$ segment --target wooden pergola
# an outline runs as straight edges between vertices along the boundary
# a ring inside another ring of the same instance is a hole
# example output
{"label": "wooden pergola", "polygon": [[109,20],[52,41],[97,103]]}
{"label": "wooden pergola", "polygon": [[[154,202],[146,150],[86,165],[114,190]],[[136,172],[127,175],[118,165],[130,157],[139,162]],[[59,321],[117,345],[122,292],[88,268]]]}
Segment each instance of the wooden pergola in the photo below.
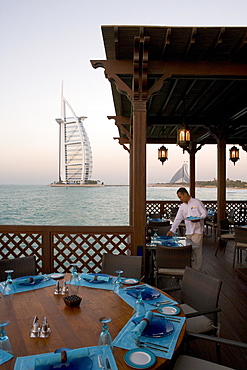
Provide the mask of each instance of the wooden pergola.
{"label": "wooden pergola", "polygon": [[219,219],[225,218],[226,192],[226,144],[240,145],[246,152],[247,148],[247,27],[173,27],[139,26],[101,26],[107,60],[91,60],[93,68],[103,67],[107,78],[111,84],[116,116],[108,118],[114,119],[119,131],[119,143],[129,152],[130,164],[130,224],[134,226],[135,232],[134,246],[145,244],[146,206],[146,143],[176,144],[178,127],[184,122],[191,130],[191,142],[186,148],[190,156],[190,194],[195,196],[195,154],[204,144],[217,144],[217,206]]}

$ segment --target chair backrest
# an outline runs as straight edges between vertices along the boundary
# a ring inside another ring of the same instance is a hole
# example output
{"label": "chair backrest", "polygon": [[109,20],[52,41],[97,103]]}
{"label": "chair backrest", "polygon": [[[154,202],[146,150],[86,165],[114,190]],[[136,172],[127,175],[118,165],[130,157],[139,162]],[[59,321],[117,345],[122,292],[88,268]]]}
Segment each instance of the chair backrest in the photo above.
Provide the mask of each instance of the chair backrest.
{"label": "chair backrest", "polygon": [[157,268],[162,268],[181,269],[185,269],[186,266],[191,266],[191,259],[192,247],[190,244],[189,246],[179,247],[175,247],[157,246],[156,249],[156,264]]}
{"label": "chair backrest", "polygon": [[142,256],[131,256],[119,254],[118,255],[114,254],[107,253],[102,255],[102,267],[101,272],[115,276],[116,276],[116,270],[122,270],[123,272],[123,277],[130,277],[138,279],[141,279],[142,275]]}
{"label": "chair backrest", "polygon": [[181,287],[181,298],[183,302],[189,305],[195,309],[199,311],[203,311],[209,309],[213,309],[218,307],[218,303],[220,291],[222,285],[222,281],[216,278],[189,267],[186,267],[183,277]]}
{"label": "chair backrest", "polygon": [[170,230],[171,226],[169,225],[162,225],[164,226],[160,225],[155,226],[153,225],[149,225],[147,228],[148,230],[152,230],[151,235],[155,234],[154,233],[154,230],[157,230],[157,234],[163,236],[161,235],[166,235],[166,233]]}
{"label": "chair backrest", "polygon": [[149,223],[150,226],[169,226],[170,224],[170,220],[158,221],[154,221],[150,220]]}
{"label": "chair backrest", "polygon": [[243,243],[247,244],[247,227],[236,226],[234,227],[235,233],[235,242],[238,243]]}
{"label": "chair backrest", "polygon": [[223,219],[219,221],[220,228],[220,232],[221,234],[228,233],[229,231],[229,220],[227,219]]}
{"label": "chair backrest", "polygon": [[5,281],[7,276],[6,275],[5,270],[15,270],[12,274],[12,278],[16,278],[22,276],[29,276],[36,275],[37,273],[36,264],[36,260],[35,256],[26,256],[28,257],[17,258],[5,259],[1,259],[0,262],[0,281]]}

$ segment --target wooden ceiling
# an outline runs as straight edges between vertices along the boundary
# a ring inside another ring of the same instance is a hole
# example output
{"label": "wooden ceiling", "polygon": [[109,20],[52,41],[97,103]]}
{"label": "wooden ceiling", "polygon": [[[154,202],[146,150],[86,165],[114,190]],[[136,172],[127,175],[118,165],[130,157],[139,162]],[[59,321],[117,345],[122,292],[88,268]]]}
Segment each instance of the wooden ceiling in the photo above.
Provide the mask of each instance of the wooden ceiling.
{"label": "wooden ceiling", "polygon": [[[135,57],[136,39],[141,40],[143,49],[138,51],[139,55],[143,52],[142,71],[142,94],[145,88],[145,95],[147,103],[147,143],[160,143],[165,144],[176,143],[176,137],[177,127],[184,121],[191,128],[191,140],[198,144],[216,143],[216,138],[225,138],[228,144],[240,144],[246,151],[247,139],[247,27],[171,27],[137,26],[102,26],[102,32],[107,60],[104,64],[106,76],[110,80],[116,114],[115,121],[119,128],[119,135],[122,141],[128,142],[131,135],[132,109],[132,103],[129,94],[118,86],[122,83],[116,83],[116,77],[135,93]],[[104,66],[98,61],[92,61],[94,67]]]}

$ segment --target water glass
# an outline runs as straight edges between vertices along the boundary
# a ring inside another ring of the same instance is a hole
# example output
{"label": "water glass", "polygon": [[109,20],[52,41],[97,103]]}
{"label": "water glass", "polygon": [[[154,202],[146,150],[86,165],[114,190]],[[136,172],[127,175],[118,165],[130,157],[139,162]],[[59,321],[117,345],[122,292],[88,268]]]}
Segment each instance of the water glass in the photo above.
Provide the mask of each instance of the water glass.
{"label": "water glass", "polygon": [[7,274],[7,278],[4,284],[3,294],[5,295],[9,295],[15,293],[15,287],[13,279],[12,281],[12,277],[11,274],[15,271],[13,270],[6,270],[5,273]]}
{"label": "water glass", "polygon": [[107,345],[108,345],[112,348],[111,349],[113,348],[112,341],[110,333],[108,329],[108,323],[111,322],[111,318],[107,317],[102,317],[98,319],[102,324],[102,329],[99,338],[98,346]]}
{"label": "water glass", "polygon": [[74,263],[72,265],[71,263],[72,269],[72,270],[70,278],[70,282],[71,284],[75,284],[79,282],[80,278],[77,271],[77,265],[78,264]]}
{"label": "water glass", "polygon": [[135,305],[133,312],[133,315],[135,315],[135,317],[145,316],[146,311],[145,306],[145,304],[142,297],[142,292],[146,289],[144,288],[138,288],[137,291],[138,291],[138,295],[136,300]]}
{"label": "water glass", "polygon": [[123,287],[121,276],[121,275],[123,272],[122,270],[118,270],[114,272],[117,274],[117,278],[114,282],[113,291],[118,294],[119,292],[120,294],[120,292]]}
{"label": "water glass", "polygon": [[13,355],[13,351],[11,346],[10,341],[5,331],[5,325],[6,327],[9,323],[9,321],[8,320],[4,320],[0,322],[0,350],[7,352]]}

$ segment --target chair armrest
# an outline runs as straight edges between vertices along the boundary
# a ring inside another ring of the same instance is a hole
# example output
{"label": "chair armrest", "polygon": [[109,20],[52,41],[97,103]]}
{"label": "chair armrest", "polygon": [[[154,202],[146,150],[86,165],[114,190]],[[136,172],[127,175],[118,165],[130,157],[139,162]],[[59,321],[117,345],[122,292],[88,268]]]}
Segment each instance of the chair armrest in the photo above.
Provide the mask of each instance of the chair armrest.
{"label": "chair armrest", "polygon": [[200,339],[202,339],[218,343],[225,344],[247,349],[247,343],[240,342],[228,339],[216,337],[210,336],[203,334],[202,334],[191,332],[187,331],[189,332],[186,332],[186,336],[194,337]]}
{"label": "chair armrest", "polygon": [[191,313],[185,314],[185,316],[187,319],[190,318],[204,315],[214,313],[219,312],[222,310],[219,308],[213,308],[215,309],[210,309],[203,311],[199,311]]}
{"label": "chair armrest", "polygon": [[159,290],[161,290],[165,292],[169,292],[181,290],[181,287],[177,286],[179,287],[164,288]]}

